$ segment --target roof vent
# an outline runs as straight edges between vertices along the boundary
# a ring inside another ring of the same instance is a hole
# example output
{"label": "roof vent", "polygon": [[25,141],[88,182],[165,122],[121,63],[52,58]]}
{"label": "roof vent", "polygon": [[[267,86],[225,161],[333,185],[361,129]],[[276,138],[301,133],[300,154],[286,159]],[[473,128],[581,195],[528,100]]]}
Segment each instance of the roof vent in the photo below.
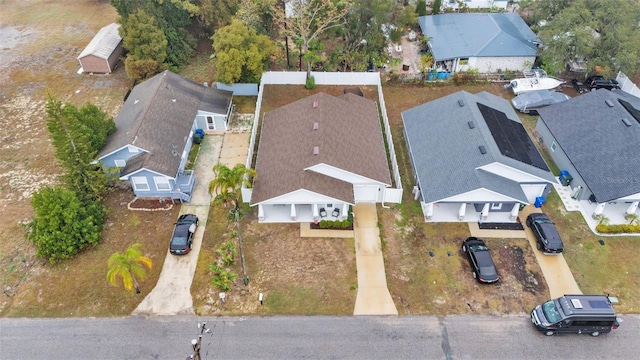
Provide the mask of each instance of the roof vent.
{"label": "roof vent", "polygon": [[609,108],[610,108],[614,107],[614,103],[610,100],[605,100],[605,102]]}
{"label": "roof vent", "polygon": [[137,98],[134,102],[134,104],[137,104],[139,101]]}
{"label": "roof vent", "polygon": [[318,122],[314,122],[313,125],[313,130],[318,130],[319,128],[319,124]]}
{"label": "roof vent", "polygon": [[622,118],[622,122],[628,127],[630,127],[632,124],[628,119],[624,118]]}
{"label": "roof vent", "polygon": [[470,129],[474,129],[475,127],[475,123],[472,121],[468,121],[468,125]]}
{"label": "roof vent", "polygon": [[486,146],[481,146],[483,145],[479,146],[480,153],[482,154],[486,154],[487,152],[486,148],[484,147]]}
{"label": "roof vent", "polygon": [[175,99],[170,100],[175,103],[177,100]]}
{"label": "roof vent", "polygon": [[209,87],[208,82],[204,82],[203,85],[206,89],[207,88]]}
{"label": "roof vent", "polygon": [[458,100],[458,104],[460,107],[464,107],[464,105],[465,105],[463,100],[461,99]]}
{"label": "roof vent", "polygon": [[316,155],[320,154],[319,153],[319,146],[314,146],[313,150],[313,154]]}
{"label": "roof vent", "polygon": [[317,108],[318,106],[318,102],[319,101],[315,100],[313,102],[313,108]]}

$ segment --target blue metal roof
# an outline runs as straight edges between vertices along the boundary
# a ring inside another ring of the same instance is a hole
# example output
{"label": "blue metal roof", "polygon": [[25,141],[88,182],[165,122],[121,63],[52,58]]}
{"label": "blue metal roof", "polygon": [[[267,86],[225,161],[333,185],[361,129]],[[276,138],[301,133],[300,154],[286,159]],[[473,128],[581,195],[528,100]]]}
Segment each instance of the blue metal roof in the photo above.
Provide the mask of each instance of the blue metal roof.
{"label": "blue metal roof", "polygon": [[512,13],[467,13],[461,14],[453,13],[418,17],[419,23],[423,33],[430,38],[429,45],[436,61],[458,58],[475,57],[502,57],[535,56],[537,52],[537,45],[540,41],[519,15]]}

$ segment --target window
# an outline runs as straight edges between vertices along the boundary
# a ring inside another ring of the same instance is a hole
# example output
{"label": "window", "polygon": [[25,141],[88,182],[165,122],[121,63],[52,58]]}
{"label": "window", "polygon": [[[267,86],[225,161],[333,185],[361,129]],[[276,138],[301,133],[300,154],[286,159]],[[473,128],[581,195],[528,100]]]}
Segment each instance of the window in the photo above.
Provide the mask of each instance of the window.
{"label": "window", "polygon": [[553,143],[552,141],[551,150],[554,151],[555,151],[557,144],[556,140],[554,139]]}
{"label": "window", "polygon": [[208,129],[211,130],[215,129],[214,121],[212,116],[208,116],[206,117]]}
{"label": "window", "polygon": [[125,160],[121,160],[119,159],[114,161],[116,167],[120,167],[121,168],[125,166],[126,164]]}
{"label": "window", "polygon": [[139,152],[138,148],[132,146],[128,146],[127,148],[129,153],[137,153]]}
{"label": "window", "polygon": [[468,65],[468,62],[469,58],[460,58],[459,61],[459,65]]}
{"label": "window", "polygon": [[139,191],[149,191],[150,189],[149,185],[148,184],[147,178],[143,177],[133,177],[131,178],[134,189],[134,190]]}
{"label": "window", "polygon": [[170,191],[170,186],[169,181],[167,178],[161,177],[154,177],[154,182],[158,191]]}
{"label": "window", "polygon": [[492,203],[491,206],[491,210],[500,210],[502,207],[502,203]]}

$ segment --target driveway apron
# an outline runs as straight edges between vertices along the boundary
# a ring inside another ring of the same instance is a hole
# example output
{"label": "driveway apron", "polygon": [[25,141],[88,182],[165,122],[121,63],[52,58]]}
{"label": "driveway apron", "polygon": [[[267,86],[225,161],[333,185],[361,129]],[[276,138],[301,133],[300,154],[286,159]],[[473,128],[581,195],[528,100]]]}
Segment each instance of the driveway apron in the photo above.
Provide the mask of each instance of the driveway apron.
{"label": "driveway apron", "polygon": [[359,203],[353,207],[354,217],[354,229],[358,288],[354,311],[354,315],[397,315],[398,313],[387,286],[384,264],[381,247],[381,243],[377,219],[376,205],[372,203]]}
{"label": "driveway apron", "polygon": [[[195,213],[199,219],[199,225],[194,237],[192,250],[189,254],[182,256],[171,255],[168,250],[160,276],[156,285],[134,311],[133,315],[163,315],[194,314],[193,303],[190,289],[195,272],[203,235],[207,222],[211,197],[208,191],[209,182],[214,178],[212,168],[218,161],[232,168],[238,163],[244,163],[248,152],[249,133],[227,133],[225,134],[208,134],[202,139],[201,148],[195,166],[196,182],[194,192],[190,203],[181,205],[180,213]],[[159,241],[166,241],[168,246],[169,236],[165,239],[159,239]]]}

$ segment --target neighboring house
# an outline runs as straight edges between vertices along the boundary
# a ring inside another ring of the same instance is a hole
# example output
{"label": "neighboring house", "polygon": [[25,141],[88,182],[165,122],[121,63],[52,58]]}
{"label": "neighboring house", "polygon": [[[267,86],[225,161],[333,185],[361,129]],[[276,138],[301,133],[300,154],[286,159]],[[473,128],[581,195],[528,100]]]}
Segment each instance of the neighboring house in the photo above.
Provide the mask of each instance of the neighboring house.
{"label": "neighboring house", "polygon": [[144,198],[153,198],[189,201],[196,181],[192,170],[184,170],[192,144],[193,133],[198,129],[207,129],[208,124],[213,124],[216,117],[224,116],[222,128],[226,130],[226,120],[230,114],[232,106],[232,93],[228,91],[213,89],[187,79],[169,71],[165,71],[135,86],[129,95],[115,121],[117,130],[107,139],[107,143],[98,155],[97,161],[102,162],[104,168],[118,168],[120,180],[129,181],[136,196]]}
{"label": "neighboring house", "polygon": [[580,202],[583,209],[587,209],[587,216],[603,215],[610,219],[611,224],[630,223],[623,218],[627,214],[637,213],[640,197],[640,99],[622,91],[600,89],[571,99],[563,103],[538,110],[540,117],[536,126],[538,136],[561,171],[567,171],[572,179],[569,185],[573,190],[572,197]]}
{"label": "neighboring house", "polygon": [[467,7],[471,9],[480,9],[478,8],[487,9],[499,9],[506,10],[508,4],[514,0],[442,0],[442,10],[451,9],[457,11],[460,7],[460,3]]}
{"label": "neighboring house", "polygon": [[343,220],[348,216],[349,206],[361,202],[384,203],[386,189],[392,185],[377,103],[349,92],[335,97],[321,92],[270,111],[263,116],[255,168],[257,174],[249,198],[243,200],[258,208],[259,222],[317,222],[323,220]]}
{"label": "neighboring house", "polygon": [[422,32],[428,39],[428,48],[435,60],[435,67],[440,71],[458,72],[476,69],[481,73],[495,73],[501,70],[521,71],[531,68],[535,60],[538,46],[541,42],[519,15],[512,13],[451,13],[446,14],[418,17],[419,22]]}
{"label": "neighboring house", "polygon": [[401,112],[405,134],[414,175],[415,186],[413,190],[414,198],[420,201],[425,221],[432,222],[474,221],[507,223],[518,221],[518,214],[522,206],[534,203],[538,197],[547,197],[552,183],[557,182],[526,132],[517,115],[508,101],[486,92],[475,94],[461,91]]}
{"label": "neighboring house", "polygon": [[100,30],[77,58],[82,68],[82,72],[87,73],[111,73],[120,59],[124,51],[122,43],[122,39],[119,33],[120,24],[113,23],[100,29]]}

